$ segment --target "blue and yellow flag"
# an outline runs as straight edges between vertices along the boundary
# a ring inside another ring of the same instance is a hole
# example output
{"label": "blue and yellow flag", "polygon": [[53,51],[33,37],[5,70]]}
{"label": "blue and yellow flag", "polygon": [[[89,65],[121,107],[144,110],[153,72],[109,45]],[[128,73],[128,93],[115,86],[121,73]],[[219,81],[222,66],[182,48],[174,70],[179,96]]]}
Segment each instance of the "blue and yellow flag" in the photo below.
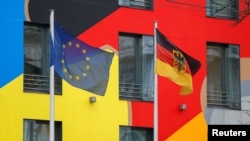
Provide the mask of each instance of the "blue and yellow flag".
{"label": "blue and yellow flag", "polygon": [[51,39],[51,61],[50,66],[54,65],[55,72],[62,78],[66,81],[73,86],[77,87],[101,96],[105,95],[106,90],[109,77],[109,71],[112,60],[114,53],[107,52],[98,48],[89,45],[78,39],[66,31],[56,24],[54,24],[54,45]]}

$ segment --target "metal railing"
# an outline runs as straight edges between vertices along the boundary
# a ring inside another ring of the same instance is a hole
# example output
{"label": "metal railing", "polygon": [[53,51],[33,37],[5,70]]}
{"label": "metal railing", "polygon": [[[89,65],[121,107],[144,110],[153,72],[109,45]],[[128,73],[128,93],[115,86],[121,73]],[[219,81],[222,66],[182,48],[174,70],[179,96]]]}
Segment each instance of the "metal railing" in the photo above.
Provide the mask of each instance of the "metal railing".
{"label": "metal railing", "polygon": [[[49,93],[50,91],[50,80],[49,76],[40,75],[28,74],[24,74],[24,92],[32,92],[45,93]],[[55,77],[55,90],[54,88],[55,94],[62,94],[62,82],[61,78],[57,77]]]}
{"label": "metal railing", "polygon": [[152,9],[153,1],[151,0],[128,0],[124,1],[120,1],[120,5],[124,6],[133,7],[141,8],[148,9]]}
{"label": "metal railing", "polygon": [[229,93],[227,92],[218,91],[214,91],[208,90],[207,93],[207,104],[211,106],[217,106],[224,107],[228,107],[231,102],[230,99]]}
{"label": "metal railing", "polygon": [[154,90],[152,89],[149,88],[151,87],[146,87],[141,84],[131,83],[120,83],[119,86],[119,95],[121,99],[142,100],[152,101],[154,96]]}
{"label": "metal railing", "polygon": [[142,7],[145,8],[143,7],[147,8],[151,8],[152,4],[152,1],[150,0],[130,0],[130,5],[133,6],[138,7]]}
{"label": "metal railing", "polygon": [[222,2],[218,2],[211,0],[207,3],[209,3],[207,7],[205,8],[207,8],[207,12],[208,16],[217,17],[221,17],[225,18],[236,19],[238,15],[239,11],[239,10],[235,1]]}

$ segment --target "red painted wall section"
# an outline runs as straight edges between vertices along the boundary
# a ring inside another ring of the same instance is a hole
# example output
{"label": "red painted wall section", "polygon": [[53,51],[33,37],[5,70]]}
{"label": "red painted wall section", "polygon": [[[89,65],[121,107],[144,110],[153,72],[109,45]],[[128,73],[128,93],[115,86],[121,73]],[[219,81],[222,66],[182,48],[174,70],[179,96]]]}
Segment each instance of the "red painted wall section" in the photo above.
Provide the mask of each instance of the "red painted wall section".
{"label": "red painted wall section", "polygon": [[[230,20],[216,20],[216,21],[212,18],[207,18],[206,33],[207,31],[206,37],[207,41],[222,43],[231,44],[237,44],[241,43],[240,50],[240,58],[249,57],[249,47],[250,41],[246,38],[249,37],[250,37],[249,32],[246,31],[250,29],[245,28],[249,25],[250,21],[248,17],[248,19],[246,19],[236,26],[234,26],[235,22]],[[221,32],[216,32],[219,31]]]}
{"label": "red painted wall section", "polygon": [[[163,141],[198,114],[198,113],[202,112],[200,100],[201,86],[203,81],[206,76],[206,41],[230,43],[236,44],[241,42],[241,57],[245,57],[250,56],[249,46],[250,42],[246,37],[250,37],[249,32],[246,32],[248,26],[250,22],[249,18],[245,20],[239,25],[232,28],[233,24],[233,20],[222,20],[224,19],[215,20],[212,18],[206,17],[206,1],[194,0],[176,0],[173,2],[166,0],[155,0],[154,2],[155,8],[151,11],[122,7],[80,35],[79,38],[92,45],[99,47],[107,43],[117,50],[119,50],[118,41],[119,32],[123,32],[140,34],[153,35],[154,21],[158,21],[158,29],[172,42],[181,49],[191,56],[201,61],[201,68],[193,77],[193,86],[194,90],[192,94],[184,96],[179,95],[180,87],[174,84],[166,78],[160,77],[158,79],[159,126],[159,141]],[[132,112],[132,125],[134,126],[153,127],[153,103],[134,101],[131,102]],[[179,111],[179,105],[183,103],[187,105],[187,110],[183,111]]]}
{"label": "red painted wall section", "polygon": [[[202,65],[200,69],[197,73],[193,78],[193,83],[194,91],[191,95],[184,96],[179,95],[180,87],[174,84],[166,78],[159,77],[159,127],[159,141],[162,141],[166,139],[195,116],[196,115],[201,112],[200,93],[201,85],[203,80],[205,76],[205,70],[204,65],[206,53],[205,49],[204,49],[206,45],[205,41],[205,37],[206,33],[204,32],[205,26],[205,8],[199,7],[200,6],[205,6],[205,3],[200,3],[189,1],[182,1],[180,2],[192,3],[198,6],[189,6],[181,4],[173,3],[169,3],[169,7],[165,8],[166,7],[158,6],[160,12],[167,14],[164,19],[162,13],[158,21],[158,26],[161,31],[169,38],[169,40],[188,54],[197,59],[201,61]],[[187,105],[187,110],[183,111],[179,111],[179,105],[183,103]]]}
{"label": "red painted wall section", "polygon": [[133,101],[131,102],[132,110],[132,126],[145,127],[152,127],[153,123],[153,107],[151,102],[144,102],[144,103],[137,101]]}
{"label": "red painted wall section", "polygon": [[207,17],[205,22],[206,24],[205,33],[206,31],[206,37],[205,37],[207,41],[223,43],[230,44],[237,44],[241,43],[240,50],[240,57],[242,58],[249,57],[250,53],[249,48],[250,40],[248,39],[249,35],[250,37],[249,28],[246,27],[249,27],[250,20],[249,16],[244,18],[245,15],[241,13],[244,13],[244,8],[246,8],[244,4],[245,4],[244,1],[239,1],[240,15],[240,19],[238,20],[218,19]]}
{"label": "red painted wall section", "polygon": [[[104,44],[109,44],[119,51],[118,42],[118,36],[119,32],[153,35],[154,21],[158,21],[158,28],[175,44],[185,52],[203,62],[205,59],[205,34],[204,30],[205,26],[205,9],[198,7],[192,7],[163,0],[155,0],[155,7],[154,11],[150,11],[130,8],[121,8],[116,11],[80,35],[79,38],[90,44],[98,47]],[[159,139],[160,141],[164,140],[200,112],[201,112],[200,99],[200,85],[205,75],[203,66],[194,77],[194,90],[193,94],[186,96],[179,95],[180,88],[167,79],[159,77],[159,132]],[[132,112],[132,125],[134,126],[153,127],[153,103],[137,102],[131,102]],[[180,111],[178,105],[182,103],[187,104],[188,109],[185,111]],[[203,4],[205,4],[200,2],[196,5]]]}

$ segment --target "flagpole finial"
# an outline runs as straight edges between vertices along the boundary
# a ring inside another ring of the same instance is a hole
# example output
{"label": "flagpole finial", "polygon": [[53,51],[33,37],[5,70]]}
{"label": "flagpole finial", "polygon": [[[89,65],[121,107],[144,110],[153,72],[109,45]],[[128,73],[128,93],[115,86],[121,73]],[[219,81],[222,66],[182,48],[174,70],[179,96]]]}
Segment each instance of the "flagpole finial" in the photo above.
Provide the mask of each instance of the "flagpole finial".
{"label": "flagpole finial", "polygon": [[154,22],[154,27],[157,28],[158,27],[158,23],[156,19]]}

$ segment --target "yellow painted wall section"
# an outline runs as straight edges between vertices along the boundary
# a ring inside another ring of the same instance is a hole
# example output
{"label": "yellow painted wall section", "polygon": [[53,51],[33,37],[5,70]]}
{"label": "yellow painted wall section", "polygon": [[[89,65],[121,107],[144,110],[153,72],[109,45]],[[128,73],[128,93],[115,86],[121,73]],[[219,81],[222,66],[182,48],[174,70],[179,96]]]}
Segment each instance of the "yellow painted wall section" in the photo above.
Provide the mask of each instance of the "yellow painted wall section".
{"label": "yellow painted wall section", "polygon": [[198,114],[192,119],[184,125],[167,139],[164,141],[207,141],[207,124],[205,120],[204,114],[205,113],[201,112]]}
{"label": "yellow painted wall section", "polygon": [[[81,140],[90,141],[115,141],[119,140],[119,125],[128,125],[128,102],[124,101],[119,101],[118,82],[118,58],[115,54],[110,70],[110,77],[107,91],[105,96],[99,96],[77,88],[73,87],[64,81],[63,84],[63,94],[60,96],[55,96],[55,120],[62,121],[63,129],[63,141]],[[50,110],[49,103],[49,94],[41,94],[23,93],[23,75],[21,75],[4,87],[0,89],[0,141],[23,141],[23,119],[49,120],[49,114]],[[89,103],[89,96],[96,96],[96,103]]]}

